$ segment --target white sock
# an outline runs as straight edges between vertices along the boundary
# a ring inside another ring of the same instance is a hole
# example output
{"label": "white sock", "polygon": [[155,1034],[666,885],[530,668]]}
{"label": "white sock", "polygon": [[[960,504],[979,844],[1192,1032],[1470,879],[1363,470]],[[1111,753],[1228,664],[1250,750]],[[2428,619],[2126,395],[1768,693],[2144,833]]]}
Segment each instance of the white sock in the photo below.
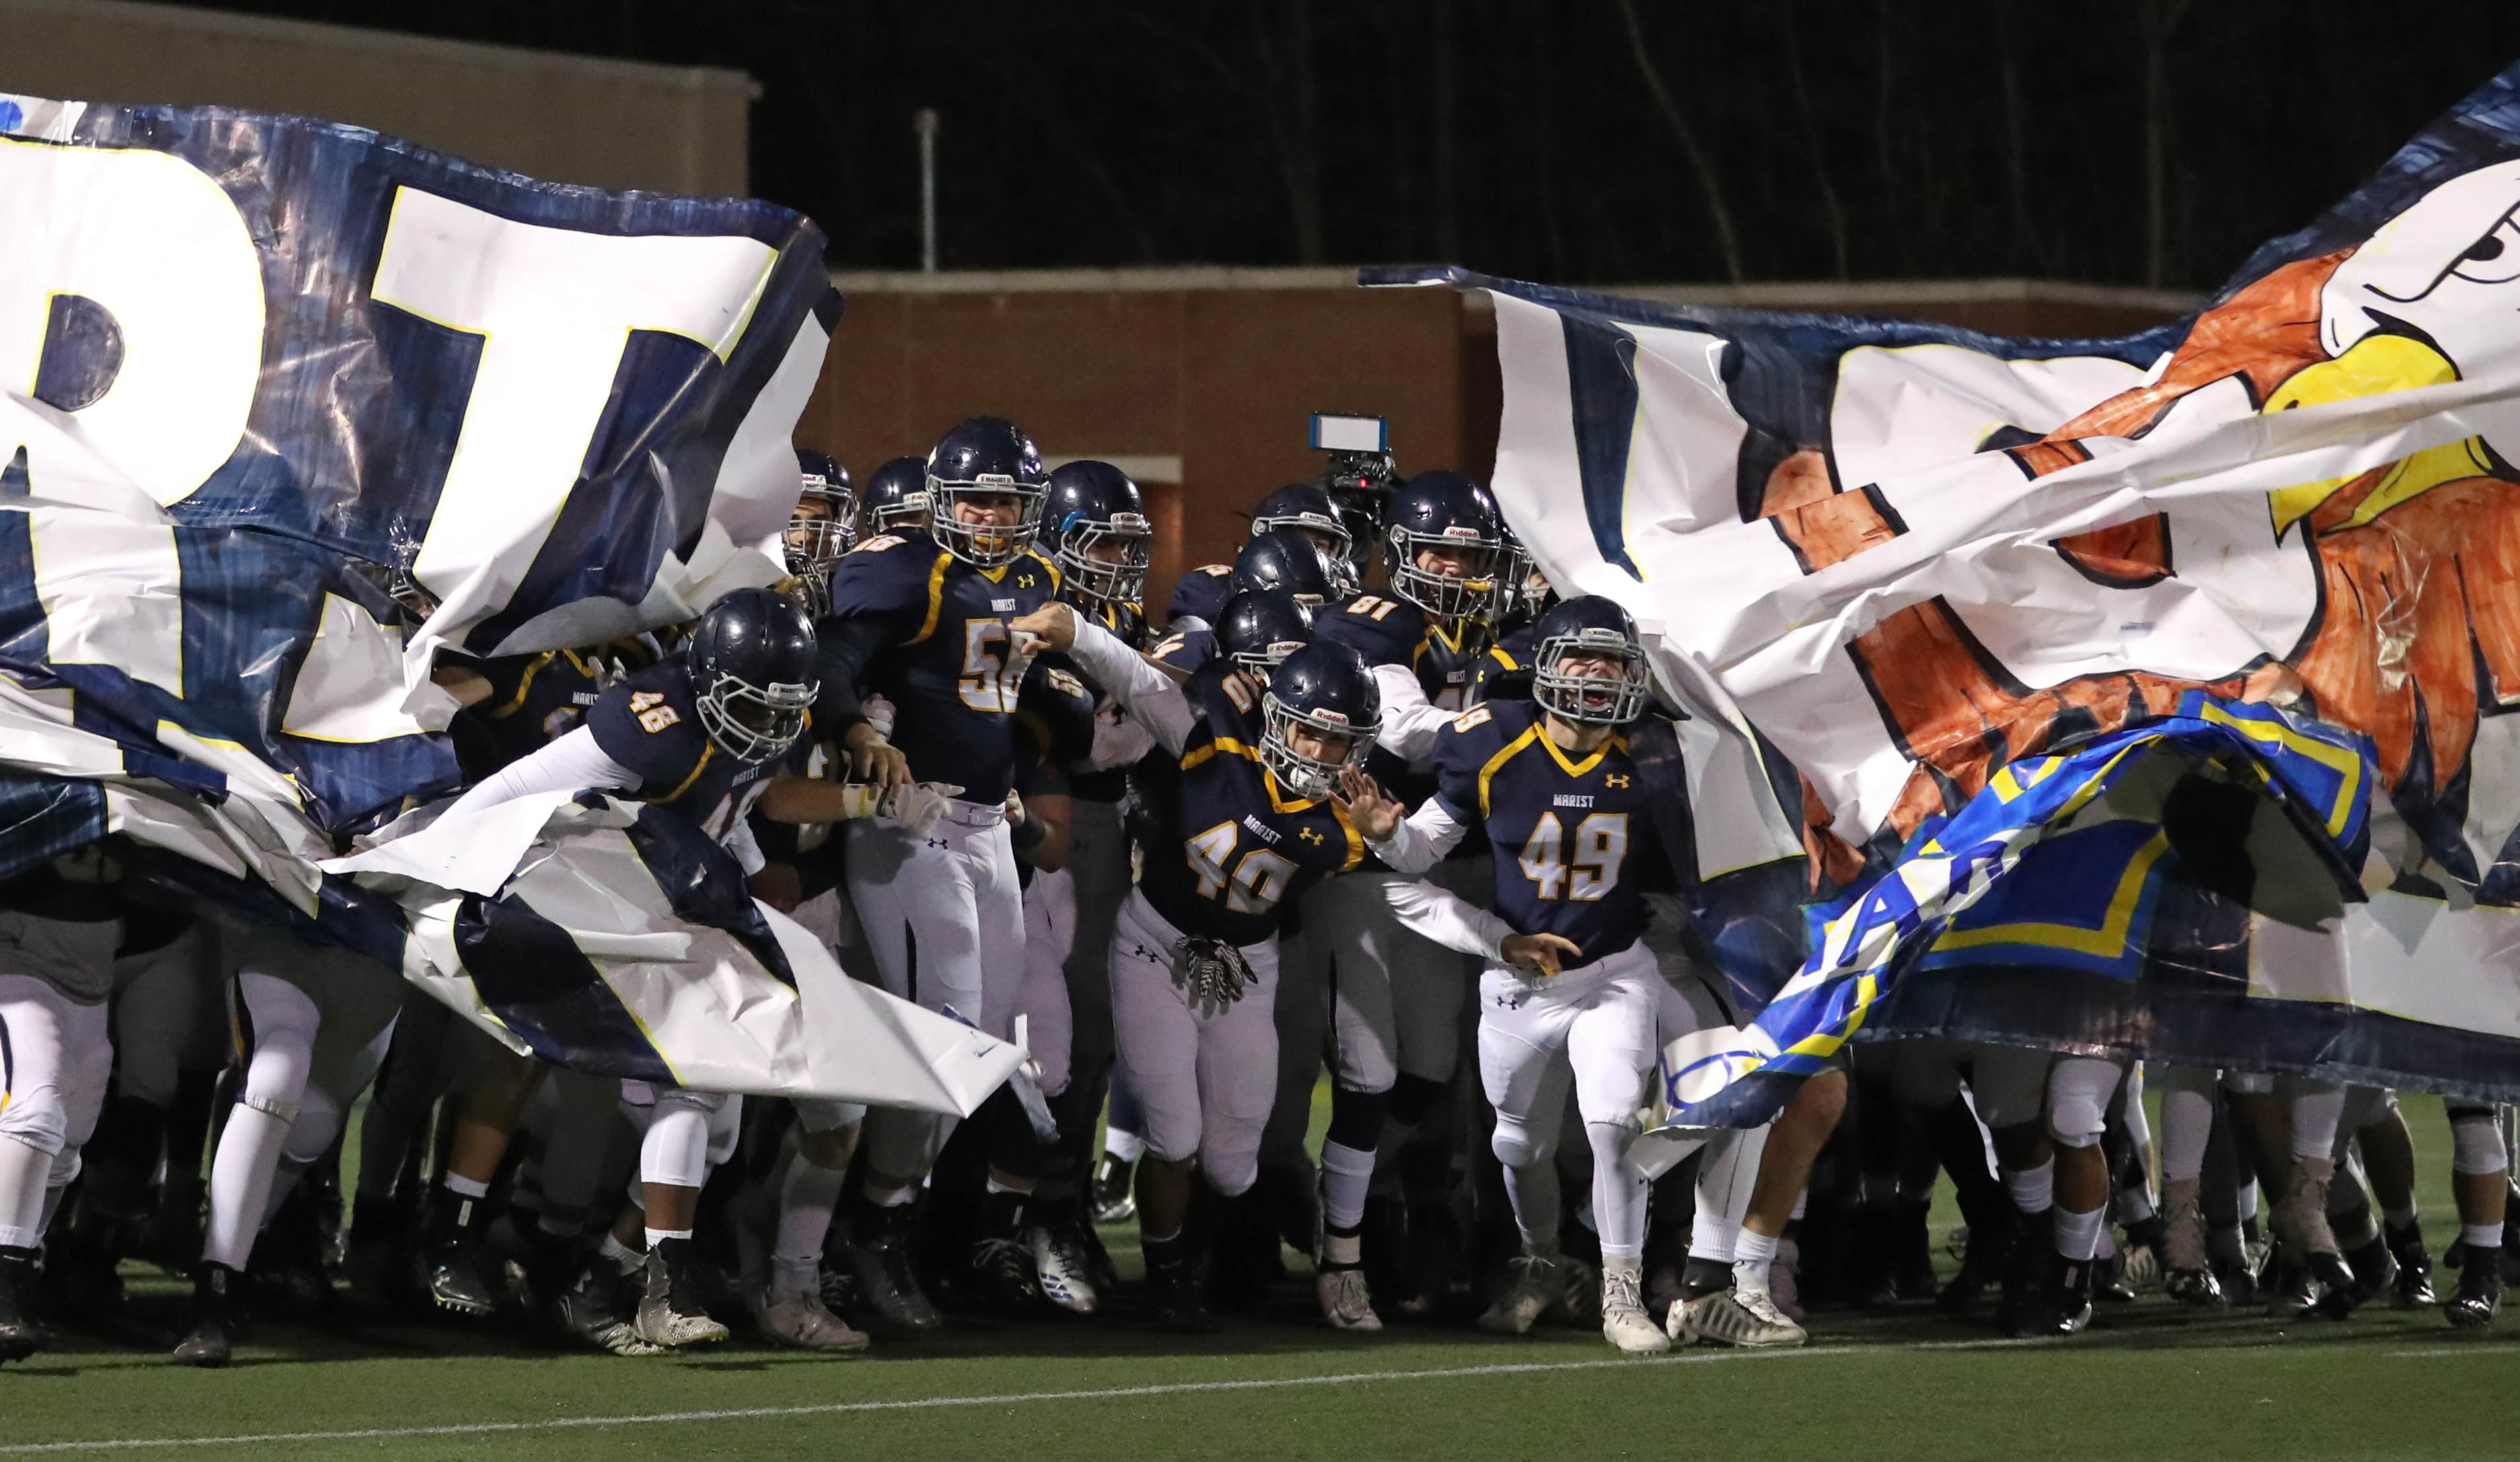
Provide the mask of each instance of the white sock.
{"label": "white sock", "polygon": [[1551,1154],[1521,1168],[1504,1168],[1504,1179],[1515,1221],[1526,1249],[1538,1252],[1555,1252],[1559,1246],[1560,1192],[1554,1157]]}
{"label": "white sock", "polygon": [[646,1258],[642,1253],[631,1249],[614,1234],[608,1231],[599,1249],[600,1257],[612,1263],[618,1270],[626,1273],[643,1265]]}
{"label": "white sock", "polygon": [[203,1259],[238,1270],[245,1267],[269,1200],[290,1123],[269,1112],[240,1103],[232,1108],[213,1156],[209,1183],[208,1218],[204,1236]]}
{"label": "white sock", "polygon": [[2086,1213],[2066,1210],[2060,1205],[2052,1205],[2054,1241],[2057,1253],[2068,1261],[2085,1262],[2094,1258],[2106,1213],[2105,1206]]}
{"label": "white sock", "polygon": [[2402,1231],[2415,1224],[2419,1217],[2418,1209],[2412,1204],[2402,1210],[2394,1209],[2384,1210],[2384,1218],[2387,1224],[2391,1229]]}
{"label": "white sock", "polygon": [[671,1239],[690,1240],[693,1236],[693,1229],[660,1229],[649,1227],[644,1230],[645,1242],[652,1252],[660,1241]]}
{"label": "white sock", "polygon": [[477,1200],[486,1196],[488,1189],[486,1182],[467,1177],[449,1171],[441,1178],[441,1184],[449,1191],[461,1197]]}
{"label": "white sock", "polygon": [[1766,1293],[1769,1288],[1769,1270],[1779,1244],[1779,1237],[1760,1234],[1743,1226],[1736,1235],[1733,1247],[1733,1272],[1735,1289],[1744,1292]]}
{"label": "white sock", "polygon": [[1692,1218],[1691,1235],[1688,1252],[1689,1258],[1730,1263],[1733,1259],[1738,1226],[1727,1220],[1723,1216],[1709,1214],[1701,1210]]}
{"label": "white sock", "polygon": [[29,1249],[40,1246],[44,1225],[43,1213],[52,1155],[15,1136],[0,1136],[0,1246]]}
{"label": "white sock", "polygon": [[2235,1208],[2237,1218],[2244,1222],[2258,1217],[2261,1204],[2260,1190],[2256,1181],[2252,1180],[2241,1185],[2236,1197]]}
{"label": "white sock", "polygon": [[2121,1189],[2119,1193],[2119,1202],[2128,1223],[2138,1223],[2156,1216],[2156,1208],[2151,1194],[2140,1182]]}
{"label": "white sock", "polygon": [[1632,1133],[1623,1123],[1586,1123],[1586,1132],[1595,1157],[1592,1192],[1595,1225],[1606,1263],[1611,1259],[1641,1260],[1644,1241],[1650,1182],[1626,1156]]}
{"label": "white sock", "polygon": [[1122,1163],[1135,1164],[1144,1153],[1144,1142],[1140,1134],[1120,1129],[1114,1128],[1105,1130],[1104,1150],[1107,1155]]}
{"label": "white sock", "polygon": [[771,1295],[774,1300],[814,1293],[818,1291],[820,1260],[834,1209],[844,1183],[845,1170],[824,1168],[799,1155],[791,1158],[782,1178]]}
{"label": "white sock", "polygon": [[1331,1228],[1354,1229],[1360,1225],[1374,1168],[1374,1153],[1326,1141],[1321,1156],[1322,1191],[1325,1223]]}
{"label": "white sock", "polygon": [[2005,1172],[2003,1180],[2016,1209],[2023,1214],[2034,1215],[2047,1211],[2054,1205],[2052,1196],[2054,1165],[2052,1158],[2033,1169]]}
{"label": "white sock", "polygon": [[2331,1159],[2348,1090],[2342,1083],[2302,1083],[2291,1100],[2292,1154],[2295,1158],[2324,1161]]}
{"label": "white sock", "polygon": [[2502,1225],[2498,1223],[2461,1224],[2461,1239],[2469,1249],[2491,1248],[2498,1249],[2501,1243]]}

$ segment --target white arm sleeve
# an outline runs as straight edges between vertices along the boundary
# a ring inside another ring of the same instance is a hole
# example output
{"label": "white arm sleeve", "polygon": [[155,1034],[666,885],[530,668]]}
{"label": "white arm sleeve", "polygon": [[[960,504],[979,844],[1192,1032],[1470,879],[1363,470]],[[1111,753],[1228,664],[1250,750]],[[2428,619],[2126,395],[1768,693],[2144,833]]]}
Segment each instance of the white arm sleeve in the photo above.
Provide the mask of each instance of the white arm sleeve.
{"label": "white arm sleeve", "polygon": [[1381,726],[1376,741],[1386,750],[1412,763],[1422,763],[1431,756],[1438,731],[1460,714],[1432,705],[1416,676],[1404,666],[1382,665],[1372,668],[1381,700]]}
{"label": "white arm sleeve", "polygon": [[1171,679],[1101,626],[1080,622],[1071,654],[1088,675],[1110,694],[1174,756],[1179,754],[1197,716]]}
{"label": "white arm sleeve", "polygon": [[1455,820],[1439,798],[1430,796],[1416,813],[1400,821],[1389,840],[1368,843],[1376,857],[1396,871],[1413,874],[1422,872],[1434,865],[1459,845],[1468,830],[1466,825]]}
{"label": "white arm sleeve", "polygon": [[1515,931],[1498,915],[1468,904],[1450,893],[1421,880],[1414,883],[1385,882],[1385,900],[1401,923],[1431,941],[1461,953],[1481,956],[1493,963],[1505,964],[1501,942]]}
{"label": "white arm sleeve", "polygon": [[445,815],[449,818],[472,814],[522,796],[543,792],[587,789],[628,791],[638,787],[642,779],[603,752],[589,728],[581,726],[488,776],[465,793]]}

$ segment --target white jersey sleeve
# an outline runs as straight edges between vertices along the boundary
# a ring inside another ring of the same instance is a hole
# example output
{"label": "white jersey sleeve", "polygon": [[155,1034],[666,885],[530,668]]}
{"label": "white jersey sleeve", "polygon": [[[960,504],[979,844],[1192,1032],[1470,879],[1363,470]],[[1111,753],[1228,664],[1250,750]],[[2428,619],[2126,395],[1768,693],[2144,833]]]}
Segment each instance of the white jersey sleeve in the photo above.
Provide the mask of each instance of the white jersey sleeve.
{"label": "white jersey sleeve", "polygon": [[1443,860],[1466,835],[1469,826],[1456,820],[1438,797],[1428,797],[1418,811],[1399,822],[1389,840],[1368,842],[1375,857],[1398,872],[1415,874],[1423,872]]}
{"label": "white jersey sleeve", "polygon": [[1386,881],[1383,886],[1385,899],[1397,918],[1409,928],[1435,943],[1463,953],[1477,955],[1497,964],[1506,963],[1502,951],[1503,941],[1514,932],[1500,916],[1464,902],[1453,894],[1420,880],[1409,883]]}
{"label": "white jersey sleeve", "polygon": [[600,748],[590,728],[581,726],[484,778],[464,794],[445,815],[449,818],[476,813],[517,798],[542,792],[587,790],[625,791],[639,787],[642,778],[613,760]]}
{"label": "white jersey sleeve", "polygon": [[1381,727],[1376,740],[1384,749],[1414,764],[1422,764],[1431,756],[1438,731],[1461,714],[1432,704],[1413,671],[1399,665],[1376,665],[1372,671],[1380,695]]}
{"label": "white jersey sleeve", "polygon": [[1094,623],[1079,623],[1071,652],[1077,663],[1172,755],[1179,755],[1197,717],[1174,681],[1116,637]]}

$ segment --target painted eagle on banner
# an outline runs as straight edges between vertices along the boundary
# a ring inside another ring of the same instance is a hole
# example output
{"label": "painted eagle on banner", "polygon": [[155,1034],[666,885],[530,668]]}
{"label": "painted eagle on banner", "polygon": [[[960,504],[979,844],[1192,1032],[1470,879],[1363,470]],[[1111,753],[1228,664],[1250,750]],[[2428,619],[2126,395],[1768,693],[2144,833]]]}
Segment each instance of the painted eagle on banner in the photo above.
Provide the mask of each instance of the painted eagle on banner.
{"label": "painted eagle on banner", "polygon": [[2427,128],[2354,195],[2307,229],[2266,244],[2199,313],[2126,339],[2003,339],[1947,327],[1668,306],[1439,270],[1368,271],[1368,284],[1449,283],[1494,299],[1505,388],[1496,493],[1540,566],[1566,591],[1618,597],[1647,628],[1664,685],[1696,723],[1778,754],[1794,774],[1739,837],[1803,862],[1806,894],[1837,913],[1988,792],[2004,768],[2044,762],[2176,714],[2185,697],[2274,708],[2376,766],[2348,854],[2364,897],[2305,931],[2213,889],[2206,868],[2161,864],[2181,892],[2121,936],[2138,957],[2108,986],[2084,986],[2018,941],[1980,960],[1961,956],[1945,908],[1909,921],[1906,990],[1887,980],[1839,1034],[1930,1031],[2510,1094],[2520,1080],[2520,74],[2515,66]]}

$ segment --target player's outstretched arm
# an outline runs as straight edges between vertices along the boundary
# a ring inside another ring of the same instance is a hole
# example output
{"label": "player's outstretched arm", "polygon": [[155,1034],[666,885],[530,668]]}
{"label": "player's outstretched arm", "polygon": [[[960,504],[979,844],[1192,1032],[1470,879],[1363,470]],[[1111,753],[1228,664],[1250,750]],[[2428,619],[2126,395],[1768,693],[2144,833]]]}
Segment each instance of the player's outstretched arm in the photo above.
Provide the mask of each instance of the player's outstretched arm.
{"label": "player's outstretched arm", "polygon": [[1355,767],[1343,769],[1339,779],[1340,793],[1334,798],[1379,860],[1398,872],[1421,873],[1443,860],[1462,840],[1468,829],[1438,797],[1429,797],[1415,815],[1407,815],[1405,805],[1385,794],[1373,778]]}
{"label": "player's outstretched arm", "polygon": [[602,751],[591,729],[581,726],[488,776],[465,793],[449,810],[446,817],[468,816],[518,798],[548,791],[604,790],[632,790],[641,785],[642,777]]}
{"label": "player's outstretched arm", "polygon": [[1376,742],[1385,750],[1412,763],[1421,763],[1432,755],[1438,731],[1455,721],[1460,713],[1438,707],[1429,700],[1415,674],[1402,665],[1377,665],[1372,669],[1381,699],[1381,724]]}
{"label": "player's outstretched arm", "polygon": [[1012,630],[1037,637],[1042,648],[1071,654],[1088,676],[1109,692],[1129,715],[1157,738],[1170,754],[1179,755],[1197,716],[1171,678],[1113,635],[1099,626],[1081,621],[1065,603],[1053,602],[1012,623]]}
{"label": "player's outstretched arm", "polygon": [[1384,899],[1398,919],[1409,928],[1443,947],[1497,962],[1507,962],[1506,945],[1519,936],[1496,913],[1475,907],[1450,893],[1421,880],[1408,883],[1384,882]]}

